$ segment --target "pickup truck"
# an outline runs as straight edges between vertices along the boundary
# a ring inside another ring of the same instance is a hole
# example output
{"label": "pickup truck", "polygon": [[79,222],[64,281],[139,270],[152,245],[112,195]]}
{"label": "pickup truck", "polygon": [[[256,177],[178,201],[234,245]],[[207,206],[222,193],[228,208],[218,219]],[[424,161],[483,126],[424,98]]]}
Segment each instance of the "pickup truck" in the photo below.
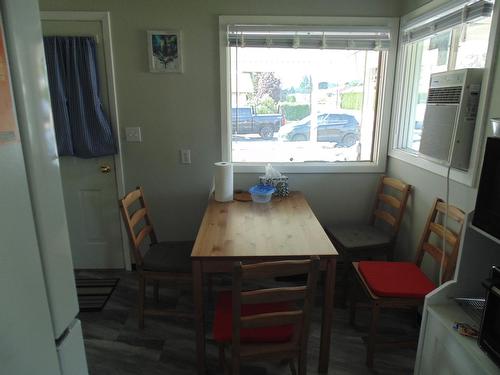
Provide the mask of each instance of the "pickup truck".
{"label": "pickup truck", "polygon": [[279,131],[280,127],[285,124],[285,117],[281,114],[255,114],[253,108],[249,107],[240,107],[236,108],[232,108],[232,130],[233,134],[259,134],[264,139],[272,139],[275,132]]}

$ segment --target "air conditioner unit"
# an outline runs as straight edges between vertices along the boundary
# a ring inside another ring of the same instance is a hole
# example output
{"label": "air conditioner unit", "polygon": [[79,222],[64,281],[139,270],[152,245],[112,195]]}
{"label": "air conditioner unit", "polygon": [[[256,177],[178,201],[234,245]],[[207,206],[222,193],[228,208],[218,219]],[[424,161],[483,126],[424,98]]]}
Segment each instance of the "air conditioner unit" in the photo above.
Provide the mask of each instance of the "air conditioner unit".
{"label": "air conditioner unit", "polygon": [[470,68],[431,74],[430,84],[419,149],[421,155],[437,161],[449,163],[455,169],[468,170],[480,94],[483,69],[474,69]]}

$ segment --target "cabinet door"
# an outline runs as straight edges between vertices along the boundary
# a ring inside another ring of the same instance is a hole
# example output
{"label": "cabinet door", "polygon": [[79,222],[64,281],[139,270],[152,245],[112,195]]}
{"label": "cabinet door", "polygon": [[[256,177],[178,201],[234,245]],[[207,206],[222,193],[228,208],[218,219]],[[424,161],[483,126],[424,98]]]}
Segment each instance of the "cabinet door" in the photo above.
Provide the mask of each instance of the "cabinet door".
{"label": "cabinet door", "polygon": [[457,342],[450,331],[431,313],[428,316],[425,340],[422,352],[422,359],[421,363],[420,374],[424,375],[477,375],[486,374],[486,372],[478,366],[476,362]]}

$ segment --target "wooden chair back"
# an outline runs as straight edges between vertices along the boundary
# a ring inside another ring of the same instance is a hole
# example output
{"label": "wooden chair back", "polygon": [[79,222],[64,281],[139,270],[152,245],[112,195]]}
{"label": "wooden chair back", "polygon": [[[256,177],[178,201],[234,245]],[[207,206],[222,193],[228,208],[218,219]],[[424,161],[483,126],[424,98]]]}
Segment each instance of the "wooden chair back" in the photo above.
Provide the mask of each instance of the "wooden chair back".
{"label": "wooden chair back", "polygon": [[[302,356],[303,363],[305,363],[307,350],[307,343],[310,321],[310,315],[314,302],[314,297],[319,271],[319,257],[312,257],[308,260],[290,260],[243,265],[239,262],[235,263],[233,272],[232,307],[232,364],[233,374],[238,373],[240,358],[246,355],[242,351],[242,345],[240,341],[240,330],[244,328],[273,327],[287,325],[294,325],[294,333],[290,342],[285,344],[276,344],[268,343],[253,347],[258,349],[247,353],[249,357],[256,356],[260,358],[270,356],[279,356],[285,352]],[[296,275],[307,274],[307,284],[300,286],[267,288],[248,291],[242,291],[243,282],[249,280],[257,280]],[[277,302],[290,302],[290,308],[284,311],[241,316],[241,304],[277,303]]]}
{"label": "wooden chair back", "polygon": [[[443,259],[443,270],[441,282],[449,281],[453,276],[456,264],[460,242],[460,238],[465,218],[464,212],[455,206],[448,205],[442,200],[437,197],[427,220],[426,225],[417,250],[416,264],[420,267],[426,253],[430,255],[439,265]],[[448,214],[448,222],[446,231],[444,225],[444,216]],[[431,236],[435,235],[437,240],[431,243]],[[443,250],[443,237],[445,243],[445,247]],[[451,225],[454,229],[449,229]]]}
{"label": "wooden chair back", "polygon": [[120,209],[125,225],[133,251],[137,267],[142,267],[143,261],[141,250],[141,245],[146,238],[149,237],[150,243],[158,243],[157,239],[150,217],[149,217],[147,205],[144,198],[143,188],[139,186],[134,190],[125,195],[122,199],[119,200]]}
{"label": "wooden chair back", "polygon": [[395,237],[397,235],[405,210],[408,198],[411,191],[411,185],[397,179],[385,176],[381,176],[377,190],[375,203],[371,219],[371,224],[374,225],[377,220],[380,220],[388,226],[391,236]]}

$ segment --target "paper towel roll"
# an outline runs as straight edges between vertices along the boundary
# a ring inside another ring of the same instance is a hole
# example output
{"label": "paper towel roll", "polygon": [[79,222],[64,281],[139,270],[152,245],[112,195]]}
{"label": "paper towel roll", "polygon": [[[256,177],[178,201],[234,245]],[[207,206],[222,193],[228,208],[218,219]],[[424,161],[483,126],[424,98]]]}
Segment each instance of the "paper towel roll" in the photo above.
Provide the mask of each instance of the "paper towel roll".
{"label": "paper towel roll", "polygon": [[218,162],[214,164],[215,171],[214,175],[215,185],[215,200],[221,202],[227,202],[233,200],[233,167],[231,163],[225,162]]}

